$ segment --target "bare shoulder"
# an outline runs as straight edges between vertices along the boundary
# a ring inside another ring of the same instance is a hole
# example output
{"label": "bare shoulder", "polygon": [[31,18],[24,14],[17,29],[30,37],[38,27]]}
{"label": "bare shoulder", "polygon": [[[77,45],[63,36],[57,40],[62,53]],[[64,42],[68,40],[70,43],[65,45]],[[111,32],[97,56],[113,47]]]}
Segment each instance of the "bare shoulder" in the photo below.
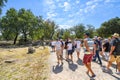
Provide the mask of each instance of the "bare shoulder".
{"label": "bare shoulder", "polygon": [[84,39],[84,42],[87,42],[87,39]]}

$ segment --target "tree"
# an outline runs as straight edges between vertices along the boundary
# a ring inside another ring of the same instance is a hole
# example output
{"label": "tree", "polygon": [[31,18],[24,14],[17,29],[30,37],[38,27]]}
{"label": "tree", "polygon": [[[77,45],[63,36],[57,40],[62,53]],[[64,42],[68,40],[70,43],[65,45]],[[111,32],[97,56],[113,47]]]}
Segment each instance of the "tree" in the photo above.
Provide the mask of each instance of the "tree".
{"label": "tree", "polygon": [[87,26],[86,33],[87,31],[90,35],[90,37],[93,37],[95,32],[95,27],[92,25],[88,24]]}
{"label": "tree", "polygon": [[58,28],[58,24],[57,26],[54,21],[47,20],[45,21],[44,22],[44,28],[43,26],[44,30],[44,36],[45,34],[44,38],[47,39],[52,39],[56,29]]}
{"label": "tree", "polygon": [[7,0],[0,0],[0,15],[2,13],[2,9],[5,5],[6,2],[7,4]]}
{"label": "tree", "polygon": [[33,27],[32,28],[31,30],[30,28],[29,36],[30,36],[32,40],[36,40],[41,39],[44,35],[44,27],[43,29],[44,25],[43,26],[44,19],[43,21],[42,16],[38,16],[37,15],[36,20]]}
{"label": "tree", "polygon": [[73,30],[76,36],[76,38],[82,38],[85,31],[85,26],[83,24],[79,24],[75,26],[73,26],[73,28],[71,30],[72,32]]}
{"label": "tree", "polygon": [[65,30],[62,37],[64,40],[68,38],[71,38],[70,34],[70,30],[69,29],[65,29]]}
{"label": "tree", "polygon": [[2,17],[1,22],[1,32],[3,37],[7,40],[14,40],[14,44],[16,44],[16,41],[19,34],[19,30],[18,21],[18,16],[17,12],[14,8],[10,8],[6,13],[6,16]]}
{"label": "tree", "polygon": [[118,17],[114,18],[113,18],[101,24],[101,27],[97,30],[99,35],[104,37],[108,37],[112,35],[114,33],[119,33],[120,35],[120,18]]}
{"label": "tree", "polygon": [[18,16],[19,18],[18,19],[20,24],[21,30],[20,28],[21,32],[21,33],[23,36],[24,41],[27,42],[29,34],[31,29],[33,29],[33,26],[36,26],[34,24],[36,20],[36,18],[33,13],[29,10],[26,10],[23,8],[18,11]]}

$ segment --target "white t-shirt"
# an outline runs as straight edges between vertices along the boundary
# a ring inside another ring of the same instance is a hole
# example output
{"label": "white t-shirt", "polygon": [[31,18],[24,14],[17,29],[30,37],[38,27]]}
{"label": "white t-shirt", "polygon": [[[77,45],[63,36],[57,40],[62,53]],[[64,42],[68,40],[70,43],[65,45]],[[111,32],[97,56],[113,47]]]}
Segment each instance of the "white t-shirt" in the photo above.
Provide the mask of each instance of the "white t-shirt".
{"label": "white t-shirt", "polygon": [[68,43],[67,46],[68,47],[67,50],[72,50],[72,43]]}
{"label": "white t-shirt", "polygon": [[60,50],[62,45],[63,44],[59,41],[57,41],[55,45],[56,46],[56,50]]}
{"label": "white t-shirt", "polygon": [[81,42],[79,41],[75,41],[76,47],[76,48],[80,48]]}
{"label": "white t-shirt", "polygon": [[51,44],[53,46],[57,45],[56,44],[56,41],[52,41]]}

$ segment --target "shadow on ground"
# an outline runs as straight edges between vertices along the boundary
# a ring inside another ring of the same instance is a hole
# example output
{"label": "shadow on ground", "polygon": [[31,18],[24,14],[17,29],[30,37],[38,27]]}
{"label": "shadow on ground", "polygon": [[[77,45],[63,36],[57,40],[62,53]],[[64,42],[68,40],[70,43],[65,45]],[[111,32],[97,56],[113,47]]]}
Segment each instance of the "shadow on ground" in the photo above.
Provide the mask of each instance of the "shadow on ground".
{"label": "shadow on ground", "polygon": [[63,71],[63,65],[55,65],[57,66],[53,66],[52,70],[55,74],[59,73]]}
{"label": "shadow on ground", "polygon": [[72,62],[68,62],[69,69],[73,71],[74,71],[79,67],[77,65]]}
{"label": "shadow on ground", "polygon": [[[104,72],[104,70],[105,66],[104,65],[102,69],[104,73],[108,74],[113,77],[117,79],[115,80],[120,80],[120,77],[117,77],[117,76],[113,74],[112,70],[110,68],[109,72]],[[119,76],[120,76],[120,75],[119,74]]]}
{"label": "shadow on ground", "polygon": [[78,65],[82,65],[83,66],[84,65],[81,59],[78,59],[77,62]]}

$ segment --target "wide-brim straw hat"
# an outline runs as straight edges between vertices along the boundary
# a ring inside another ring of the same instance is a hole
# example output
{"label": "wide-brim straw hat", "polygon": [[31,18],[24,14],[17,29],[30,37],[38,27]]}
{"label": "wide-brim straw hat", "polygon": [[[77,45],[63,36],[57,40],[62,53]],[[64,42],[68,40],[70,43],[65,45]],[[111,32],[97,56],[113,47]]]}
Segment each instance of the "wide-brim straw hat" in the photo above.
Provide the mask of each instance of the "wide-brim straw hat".
{"label": "wide-brim straw hat", "polygon": [[115,33],[111,36],[115,37],[119,37],[119,34],[117,33]]}

